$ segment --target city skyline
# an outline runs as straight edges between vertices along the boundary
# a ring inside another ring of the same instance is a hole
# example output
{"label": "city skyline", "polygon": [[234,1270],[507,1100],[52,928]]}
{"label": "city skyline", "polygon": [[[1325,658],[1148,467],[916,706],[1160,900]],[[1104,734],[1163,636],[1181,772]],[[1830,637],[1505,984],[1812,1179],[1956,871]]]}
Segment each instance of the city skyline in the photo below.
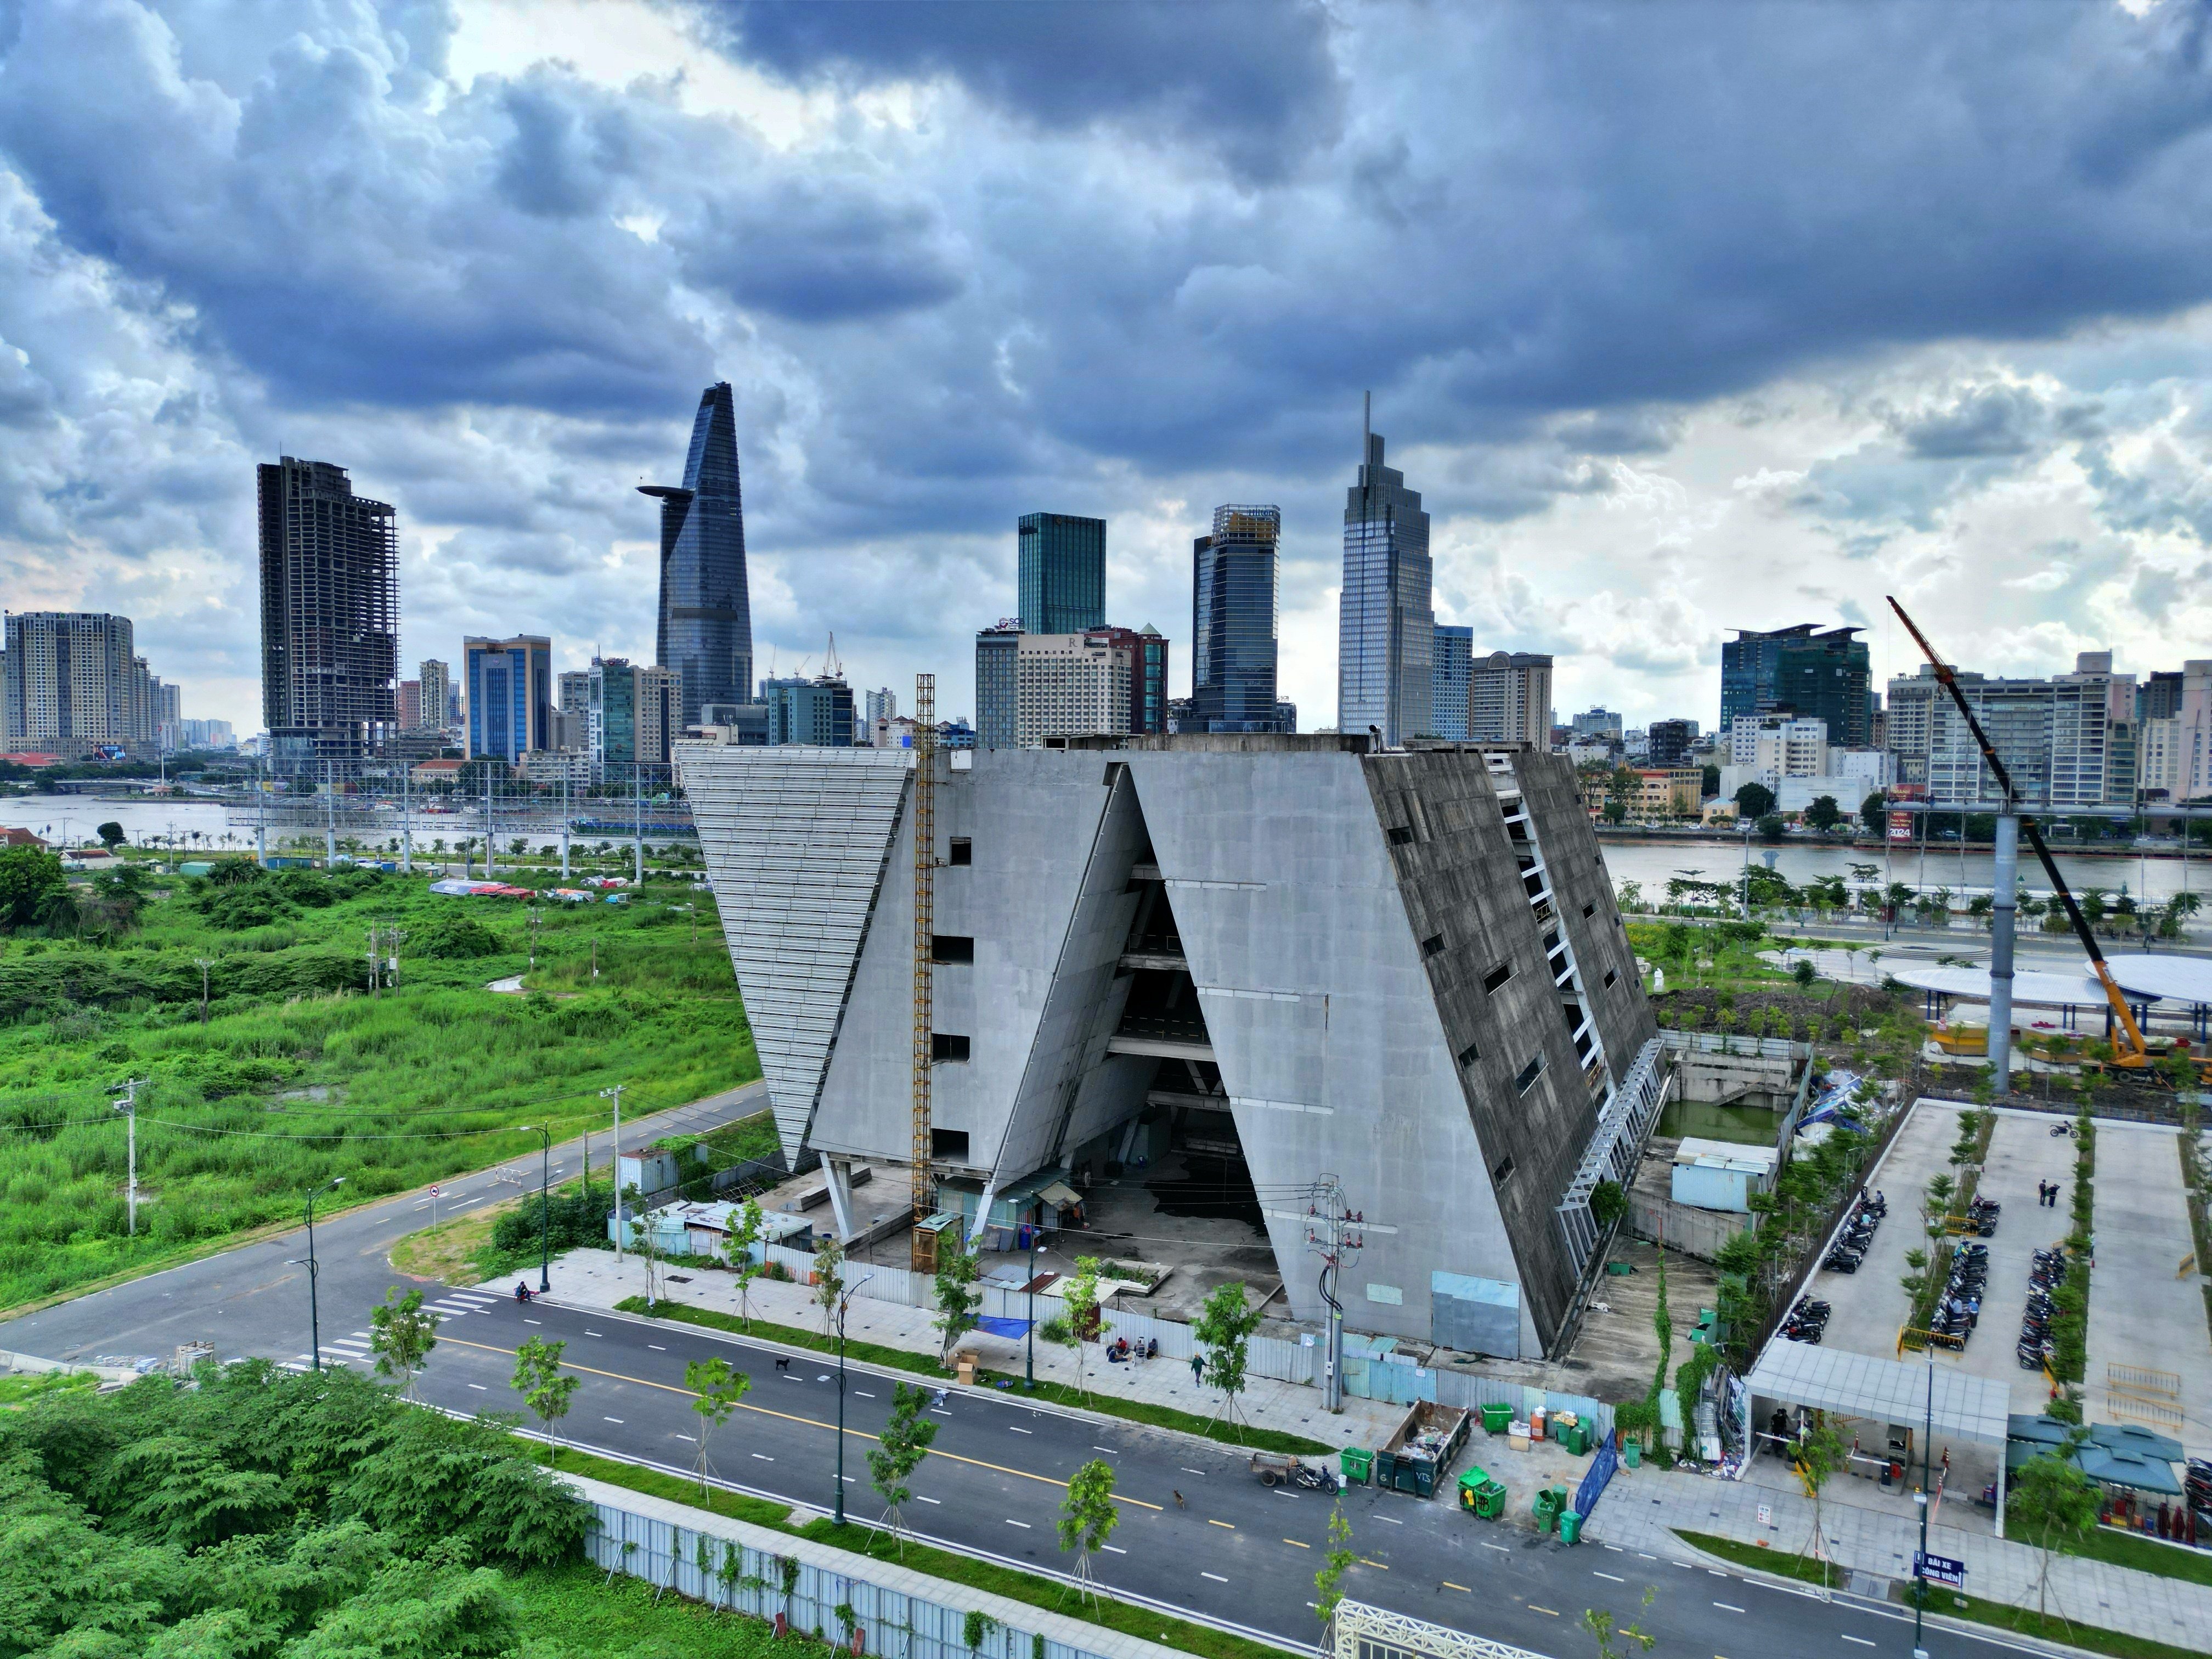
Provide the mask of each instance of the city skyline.
{"label": "city skyline", "polygon": [[[1012,583],[1004,520],[1040,502],[1109,521],[1116,615],[1165,621],[1188,603],[1188,546],[1214,501],[1281,505],[1282,690],[1320,725],[1333,715],[1340,552],[1331,508],[1365,385],[1433,519],[1434,611],[1486,647],[1553,654],[1563,699],[1652,716],[1716,709],[1720,640],[1814,617],[1866,629],[1877,683],[1912,666],[1878,595],[1942,618],[1945,649],[1991,674],[2051,673],[2089,647],[2170,668],[2212,631],[2206,557],[2212,276],[2190,154],[2212,118],[2166,103],[2185,40],[2172,9],[2028,9],[1993,46],[1974,13],[1922,7],[1879,44],[1850,17],[1645,9],[1602,27],[1520,10],[1486,29],[1446,10],[1279,7],[1262,64],[1237,6],[1179,9],[1133,53],[1095,8],[1053,7],[947,49],[856,34],[846,8],[809,36],[707,28],[692,6],[556,8],[530,32],[498,28],[483,0],[418,16],[347,11],[301,24],[310,51],[118,0],[112,15],[46,8],[9,44],[0,145],[27,204],[9,250],[7,407],[22,411],[0,492],[0,557],[12,609],[125,611],[208,715],[258,728],[251,463],[285,453],[334,459],[398,513],[404,661],[524,627],[556,640],[558,667],[653,656],[657,536],[633,489],[667,477],[699,386],[726,378],[744,418],[754,657],[789,668],[834,626],[857,684],[939,672],[941,708],[968,708],[973,592]],[[305,121],[320,63],[375,64],[337,121]],[[1025,64],[1094,64],[1097,98],[1045,105]],[[1528,179],[1541,174],[1559,213],[1528,211]],[[2027,103],[2044,112],[2028,129],[1982,113]],[[1810,52],[1826,69],[1809,98],[1791,68]]]}

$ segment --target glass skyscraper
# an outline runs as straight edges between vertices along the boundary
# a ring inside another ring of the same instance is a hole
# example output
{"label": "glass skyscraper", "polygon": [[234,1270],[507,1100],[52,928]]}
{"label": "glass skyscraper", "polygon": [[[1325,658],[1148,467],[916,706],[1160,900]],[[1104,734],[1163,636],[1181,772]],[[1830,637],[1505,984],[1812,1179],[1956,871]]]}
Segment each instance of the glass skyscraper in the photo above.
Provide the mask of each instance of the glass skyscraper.
{"label": "glass skyscraper", "polygon": [[1030,634],[1074,634],[1105,626],[1105,520],[1049,513],[1032,513],[1018,519],[1017,587],[1020,630]]}
{"label": "glass skyscraper", "polygon": [[1386,747],[1433,731],[1431,566],[1429,552],[1429,521],[1419,493],[1405,489],[1402,472],[1383,465],[1384,439],[1369,430],[1357,483],[1348,489],[1344,532],[1344,568],[1340,604],[1339,730],[1352,734],[1377,730]]}
{"label": "glass skyscraper", "polygon": [[1278,507],[1230,504],[1214,509],[1212,533],[1194,542],[1193,687],[1190,708],[1181,729],[1200,732],[1271,732],[1279,729],[1277,690],[1280,512]]}
{"label": "glass skyscraper", "polygon": [[700,401],[681,487],[641,485],[640,491],[661,500],[660,580],[656,659],[681,676],[683,724],[700,724],[702,704],[745,703],[752,699],[752,647],[732,389],[724,381],[706,388]]}
{"label": "glass skyscraper", "polygon": [[1473,665],[1472,627],[1437,624],[1433,628],[1431,732],[1436,737],[1463,742],[1470,738],[1470,698]]}
{"label": "glass skyscraper", "polygon": [[1817,632],[1814,624],[1800,624],[1771,631],[1737,630],[1738,638],[1723,644],[1721,731],[1725,735],[1738,715],[1758,715],[1788,710],[1802,717],[1826,720],[1832,744],[1856,749],[1870,744],[1873,700],[1869,647],[1854,626]]}
{"label": "glass skyscraper", "polygon": [[463,663],[466,710],[467,752],[470,757],[496,757],[515,764],[525,753],[550,749],[551,715],[555,706],[550,641],[548,637],[522,635],[503,640],[471,636],[463,641]]}

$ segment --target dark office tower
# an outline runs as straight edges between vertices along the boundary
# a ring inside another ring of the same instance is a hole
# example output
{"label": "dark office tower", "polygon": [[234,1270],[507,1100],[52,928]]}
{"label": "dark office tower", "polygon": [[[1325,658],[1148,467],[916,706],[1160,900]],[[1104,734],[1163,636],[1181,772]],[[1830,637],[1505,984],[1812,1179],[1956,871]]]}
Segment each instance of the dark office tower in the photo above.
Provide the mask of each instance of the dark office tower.
{"label": "dark office tower", "polygon": [[1279,509],[1273,505],[1223,505],[1214,511],[1212,533],[1194,542],[1194,594],[1191,710],[1182,728],[1185,732],[1265,732],[1279,730],[1277,696]]}
{"label": "dark office tower", "polygon": [[1105,626],[1105,520],[1048,513],[1026,514],[1018,520],[1018,605],[1021,631],[1030,634],[1075,634]]}
{"label": "dark office tower", "polygon": [[1343,534],[1343,578],[1340,599],[1339,731],[1348,734],[1379,732],[1383,744],[1393,748],[1432,730],[1432,655],[1431,563],[1429,550],[1429,519],[1418,492],[1406,489],[1402,471],[1383,465],[1384,439],[1368,429],[1357,483],[1348,489]]}
{"label": "dark office tower", "polygon": [[321,762],[365,759],[398,726],[396,692],[399,603],[394,509],[388,504],[355,495],[345,468],[287,457],[257,468],[261,574],[264,703],[274,764],[281,773],[310,773]]}
{"label": "dark office tower", "polygon": [[700,401],[681,487],[641,486],[640,490],[661,501],[660,582],[656,661],[681,676],[683,724],[700,724],[702,704],[747,702],[753,699],[752,653],[739,474],[732,387],[724,381],[706,388]]}
{"label": "dark office tower", "polygon": [[1723,645],[1721,732],[1725,736],[1736,717],[1790,711],[1801,717],[1826,720],[1831,744],[1851,749],[1869,746],[1874,702],[1869,647],[1852,626],[1819,632],[1809,623],[1770,631],[1736,630],[1738,637]]}

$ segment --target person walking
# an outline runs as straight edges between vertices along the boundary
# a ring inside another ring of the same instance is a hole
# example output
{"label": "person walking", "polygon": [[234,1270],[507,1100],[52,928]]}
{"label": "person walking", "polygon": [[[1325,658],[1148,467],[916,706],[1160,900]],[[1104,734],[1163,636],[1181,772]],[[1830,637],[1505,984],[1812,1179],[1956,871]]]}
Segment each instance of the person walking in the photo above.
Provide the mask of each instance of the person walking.
{"label": "person walking", "polygon": [[1204,1360],[1202,1354],[1194,1353],[1191,1358],[1191,1364],[1194,1384],[1202,1383]]}

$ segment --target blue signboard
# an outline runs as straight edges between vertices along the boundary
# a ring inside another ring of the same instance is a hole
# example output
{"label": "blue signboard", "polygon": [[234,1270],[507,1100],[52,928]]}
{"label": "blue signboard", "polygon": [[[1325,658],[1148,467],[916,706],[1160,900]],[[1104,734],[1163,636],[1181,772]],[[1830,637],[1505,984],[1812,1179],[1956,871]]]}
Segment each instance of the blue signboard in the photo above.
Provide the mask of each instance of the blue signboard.
{"label": "blue signboard", "polygon": [[1965,1563],[1957,1559],[1917,1552],[1915,1558],[1915,1576],[1956,1588],[1963,1588],[1966,1570]]}

